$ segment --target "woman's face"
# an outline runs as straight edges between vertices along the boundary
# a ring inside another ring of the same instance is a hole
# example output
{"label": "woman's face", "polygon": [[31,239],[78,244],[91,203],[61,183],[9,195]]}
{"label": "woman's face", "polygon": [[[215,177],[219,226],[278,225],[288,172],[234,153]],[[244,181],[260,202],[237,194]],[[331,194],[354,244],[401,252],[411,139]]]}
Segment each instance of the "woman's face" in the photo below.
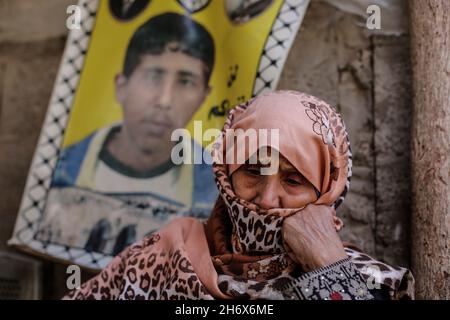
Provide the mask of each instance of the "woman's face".
{"label": "woman's face", "polygon": [[240,198],[258,205],[261,209],[284,208],[299,208],[304,206],[317,200],[317,195],[313,186],[309,181],[300,174],[286,158],[279,154],[279,167],[277,173],[270,175],[261,175],[260,168],[264,166],[260,163],[256,164],[244,164],[232,174],[231,180],[236,195]]}

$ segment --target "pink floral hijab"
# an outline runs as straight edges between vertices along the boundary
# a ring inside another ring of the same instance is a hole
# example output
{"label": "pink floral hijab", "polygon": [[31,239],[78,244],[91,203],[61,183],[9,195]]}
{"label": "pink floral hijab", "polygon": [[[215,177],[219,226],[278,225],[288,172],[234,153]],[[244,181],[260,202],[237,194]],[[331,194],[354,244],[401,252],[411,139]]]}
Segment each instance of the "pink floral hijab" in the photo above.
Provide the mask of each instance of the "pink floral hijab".
{"label": "pink floral hijab", "polygon": [[[274,129],[279,130],[278,146],[274,146],[272,141],[258,141],[258,147],[265,146],[271,146],[279,149],[280,153],[290,161],[298,171],[311,182],[321,195],[316,204],[327,204],[337,208],[342,202],[348,190],[352,166],[352,157],[349,140],[345,125],[340,114],[331,106],[325,102],[313,96],[303,93],[292,91],[276,91],[264,94],[236,107],[230,111],[228,118],[225,123],[222,136],[215,145],[214,159],[217,164],[222,145],[226,139],[226,131],[230,129],[234,130],[263,129]],[[241,164],[229,164],[229,176],[238,168]],[[238,145],[237,149],[248,147],[246,145]]]}
{"label": "pink floral hijab", "polygon": [[[259,148],[269,146],[278,150],[317,190],[318,198],[313,204],[324,204],[336,208],[341,204],[348,191],[351,176],[352,158],[349,139],[343,120],[333,107],[318,98],[303,93],[291,91],[277,91],[264,94],[234,108],[230,112],[222,133],[215,143],[213,153],[213,165],[222,198],[229,210],[234,228],[232,236],[235,252],[249,252],[249,246],[256,248],[258,252],[284,252],[281,236],[281,227],[283,219],[298,212],[304,208],[295,208],[262,210],[255,205],[237,197],[228,179],[243,163],[235,163],[238,157],[230,158],[225,153],[232,147],[246,156],[242,160],[247,160],[252,155],[247,151],[252,143]],[[239,130],[250,130],[278,130],[278,139],[261,139],[260,135],[252,136],[246,141],[237,142],[231,134]],[[260,229],[239,227],[240,223],[253,225],[254,221],[258,221],[274,236],[264,242],[256,241],[256,234],[260,234]],[[246,213],[244,222],[242,212]]]}

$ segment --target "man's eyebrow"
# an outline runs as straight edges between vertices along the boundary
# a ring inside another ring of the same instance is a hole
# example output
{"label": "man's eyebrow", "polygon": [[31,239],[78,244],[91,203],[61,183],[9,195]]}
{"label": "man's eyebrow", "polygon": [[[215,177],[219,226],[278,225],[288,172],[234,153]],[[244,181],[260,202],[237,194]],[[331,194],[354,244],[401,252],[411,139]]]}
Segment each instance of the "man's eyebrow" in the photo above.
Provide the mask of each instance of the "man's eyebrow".
{"label": "man's eyebrow", "polygon": [[147,72],[154,72],[159,73],[161,74],[166,72],[166,70],[162,68],[154,66],[150,66],[152,67],[146,67],[144,70]]}
{"label": "man's eyebrow", "polygon": [[185,77],[192,77],[198,79],[196,78],[201,78],[199,77],[201,76],[191,71],[183,70],[177,72],[178,74],[179,75]]}

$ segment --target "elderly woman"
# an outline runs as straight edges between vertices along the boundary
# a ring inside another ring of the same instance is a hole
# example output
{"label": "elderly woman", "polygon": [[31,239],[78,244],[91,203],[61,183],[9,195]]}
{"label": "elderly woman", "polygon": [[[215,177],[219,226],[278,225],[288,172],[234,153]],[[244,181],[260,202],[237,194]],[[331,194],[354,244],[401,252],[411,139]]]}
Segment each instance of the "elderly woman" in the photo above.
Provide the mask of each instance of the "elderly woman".
{"label": "elderly woman", "polygon": [[[286,91],[279,91],[263,95],[231,110],[221,135],[213,146],[213,166],[220,195],[209,219],[205,222],[192,218],[176,218],[158,232],[129,247],[116,257],[101,273],[65,297],[72,299],[317,299],[390,299],[413,298],[413,278],[407,269],[388,266],[362,253],[355,246],[344,245],[337,232],[344,226],[334,211],[343,201],[349,186],[352,159],[348,136],[340,115],[326,103],[315,97],[301,93]],[[238,144],[227,141],[227,129],[279,129],[279,141],[258,141],[259,152],[253,153],[248,149],[251,143]],[[231,146],[237,151],[245,151],[244,163],[223,163],[224,154]],[[275,164],[270,161],[276,161],[276,170],[270,174],[263,174],[263,170]]]}

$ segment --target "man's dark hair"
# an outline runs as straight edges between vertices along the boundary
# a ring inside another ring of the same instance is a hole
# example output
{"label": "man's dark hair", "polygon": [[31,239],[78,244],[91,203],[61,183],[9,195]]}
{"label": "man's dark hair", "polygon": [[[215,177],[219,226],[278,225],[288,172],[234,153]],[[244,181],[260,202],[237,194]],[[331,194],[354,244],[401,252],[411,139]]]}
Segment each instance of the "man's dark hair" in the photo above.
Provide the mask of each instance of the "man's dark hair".
{"label": "man's dark hair", "polygon": [[175,13],[166,13],[153,17],[137,29],[130,41],[127,49],[124,63],[123,72],[125,76],[129,77],[140,62],[142,55],[150,54],[153,55],[159,55],[169,48],[166,46],[171,43],[177,44],[176,49],[171,48],[172,51],[179,51],[185,54],[201,60],[207,67],[204,73],[206,86],[207,85],[214,65],[214,43],[210,34],[203,26],[186,16]]}

